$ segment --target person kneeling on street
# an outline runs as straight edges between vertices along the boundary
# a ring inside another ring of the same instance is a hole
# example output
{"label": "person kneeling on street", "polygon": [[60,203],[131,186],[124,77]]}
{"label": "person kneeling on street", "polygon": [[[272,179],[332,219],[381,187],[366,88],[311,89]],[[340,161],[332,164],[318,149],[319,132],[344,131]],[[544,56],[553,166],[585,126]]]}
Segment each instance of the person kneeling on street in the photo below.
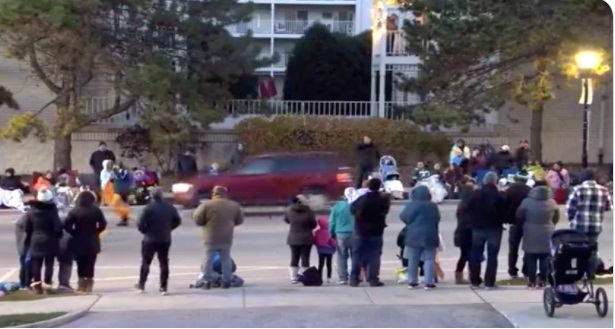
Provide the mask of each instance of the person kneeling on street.
{"label": "person kneeling on street", "polygon": [[142,249],[142,261],[139,280],[135,288],[140,292],[144,291],[151,263],[155,255],[157,256],[160,269],[160,280],[159,291],[161,295],[166,295],[168,290],[169,266],[169,252],[172,240],[172,231],[181,225],[181,218],[176,208],[163,200],[163,191],[158,188],[153,191],[152,200],[144,209],[137,223],[139,231],[143,234]]}
{"label": "person kneeling on street", "polygon": [[205,253],[205,257],[202,267],[204,271],[203,275],[206,282],[204,289],[210,289],[213,283],[218,277],[214,271],[213,265],[216,254],[220,256],[222,276],[222,284],[221,288],[226,289],[230,288],[232,279],[233,278],[231,252],[235,227],[243,224],[244,216],[240,204],[227,198],[228,192],[227,187],[219,186],[215,186],[212,191],[212,199],[203,203],[194,211],[193,216],[197,226],[201,226]]}

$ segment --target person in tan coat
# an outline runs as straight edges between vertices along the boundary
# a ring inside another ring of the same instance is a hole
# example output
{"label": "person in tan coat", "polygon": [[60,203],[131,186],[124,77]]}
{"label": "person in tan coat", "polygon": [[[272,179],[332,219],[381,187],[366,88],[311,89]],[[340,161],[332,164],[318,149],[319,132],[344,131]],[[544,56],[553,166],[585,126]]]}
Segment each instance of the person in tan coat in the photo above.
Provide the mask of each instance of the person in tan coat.
{"label": "person in tan coat", "polygon": [[193,218],[198,226],[202,227],[202,237],[204,245],[205,257],[202,268],[204,279],[206,282],[204,289],[210,289],[214,277],[216,277],[213,268],[213,261],[216,254],[219,253],[221,262],[223,280],[222,289],[229,289],[232,277],[232,261],[230,255],[235,227],[242,224],[244,220],[244,216],[241,208],[238,203],[227,198],[228,191],[226,187],[220,186],[215,186],[212,191],[212,200],[203,203],[197,208],[193,214]]}

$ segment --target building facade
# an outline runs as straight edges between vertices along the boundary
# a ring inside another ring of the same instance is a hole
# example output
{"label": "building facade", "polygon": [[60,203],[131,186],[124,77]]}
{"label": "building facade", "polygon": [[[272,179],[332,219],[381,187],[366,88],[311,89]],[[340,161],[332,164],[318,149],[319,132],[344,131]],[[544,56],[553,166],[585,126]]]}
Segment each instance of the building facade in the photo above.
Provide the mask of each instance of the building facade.
{"label": "building facade", "polygon": [[263,57],[270,57],[276,54],[280,57],[279,61],[270,66],[258,69],[257,73],[263,80],[272,78],[277,92],[270,98],[275,99],[282,99],[283,82],[287,64],[295,44],[298,39],[302,37],[307,29],[316,23],[320,23],[329,28],[332,32],[355,35],[370,29],[371,25],[371,13],[373,5],[373,0],[253,0],[255,8],[251,21],[231,26],[227,29],[235,36],[245,35],[248,31],[252,31],[254,43],[261,48]]}
{"label": "building facade", "polygon": [[[263,56],[280,55],[281,61],[256,72],[264,79],[272,78],[278,92],[273,101],[262,102],[258,101],[234,100],[229,105],[230,116],[223,122],[210,127],[228,131],[242,118],[267,114],[299,114],[337,116],[348,116],[347,112],[358,113],[355,117],[382,116],[393,119],[402,119],[389,114],[392,103],[415,103],[419,101],[415,96],[386,87],[388,75],[397,80],[399,76],[409,77],[417,73],[418,58],[407,53],[401,25],[404,19],[413,19],[392,5],[372,0],[254,0],[256,8],[252,21],[229,27],[230,32],[237,36],[244,34],[251,29],[255,41],[263,50]],[[305,30],[317,22],[321,23],[338,33],[357,34],[370,29],[374,30],[372,68],[372,100],[368,102],[287,102],[282,100],[283,81],[288,55]],[[580,81],[561,81],[553,99],[545,106],[542,132],[543,160],[550,162],[560,160],[569,163],[579,163],[581,156],[582,107],[578,103],[580,92]],[[467,134],[449,132],[450,138],[465,138],[470,145],[489,142],[495,145],[509,144],[513,149],[520,139],[529,139],[531,112],[517,105],[511,104],[487,116],[485,129]],[[0,46],[0,84],[12,91],[24,111],[36,111],[55,98],[42,82],[38,81],[27,64],[7,58]],[[605,163],[613,163],[613,120],[612,85],[592,103],[589,136],[589,161],[596,164],[601,154]],[[0,139],[0,150],[5,156],[0,157],[0,168],[13,167],[21,173],[51,169],[53,159],[53,144],[40,142],[33,138],[27,138],[21,142]],[[113,140],[118,128],[137,123],[138,113],[128,112],[101,122],[83,132],[73,136],[73,168],[80,170],[89,170],[87,162],[89,155],[100,140],[105,140],[113,150],[120,151]],[[96,112],[108,108],[114,100],[108,96],[112,89],[104,78],[97,78],[87,86],[86,111]],[[211,151],[203,157],[203,165],[209,161],[224,161],[227,151],[232,149],[232,137],[228,137],[220,151]],[[0,107],[0,127],[16,112]],[[54,109],[50,108],[41,115],[48,123],[53,124]]]}

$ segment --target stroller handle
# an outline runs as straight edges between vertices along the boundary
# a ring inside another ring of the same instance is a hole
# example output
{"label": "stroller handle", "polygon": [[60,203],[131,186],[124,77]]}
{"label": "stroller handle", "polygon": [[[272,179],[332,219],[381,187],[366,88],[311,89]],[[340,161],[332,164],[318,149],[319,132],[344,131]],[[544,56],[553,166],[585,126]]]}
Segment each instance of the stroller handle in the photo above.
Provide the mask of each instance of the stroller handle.
{"label": "stroller handle", "polygon": [[379,166],[381,167],[387,164],[387,162],[391,162],[393,166],[397,167],[397,164],[395,158],[390,155],[385,155],[381,157],[379,161]]}

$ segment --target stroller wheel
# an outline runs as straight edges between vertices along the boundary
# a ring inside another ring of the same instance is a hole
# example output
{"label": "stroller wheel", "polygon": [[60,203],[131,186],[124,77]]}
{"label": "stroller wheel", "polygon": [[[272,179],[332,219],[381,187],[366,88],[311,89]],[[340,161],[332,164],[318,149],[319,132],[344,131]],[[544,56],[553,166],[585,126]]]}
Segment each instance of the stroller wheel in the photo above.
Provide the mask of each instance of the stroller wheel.
{"label": "stroller wheel", "polygon": [[596,310],[599,316],[601,317],[605,317],[608,313],[608,298],[605,290],[601,287],[600,287],[596,289],[596,294],[594,303],[595,303]]}
{"label": "stroller wheel", "polygon": [[553,317],[555,310],[556,306],[555,295],[554,289],[552,287],[548,287],[544,289],[543,296],[543,304],[545,312],[548,317]]}

